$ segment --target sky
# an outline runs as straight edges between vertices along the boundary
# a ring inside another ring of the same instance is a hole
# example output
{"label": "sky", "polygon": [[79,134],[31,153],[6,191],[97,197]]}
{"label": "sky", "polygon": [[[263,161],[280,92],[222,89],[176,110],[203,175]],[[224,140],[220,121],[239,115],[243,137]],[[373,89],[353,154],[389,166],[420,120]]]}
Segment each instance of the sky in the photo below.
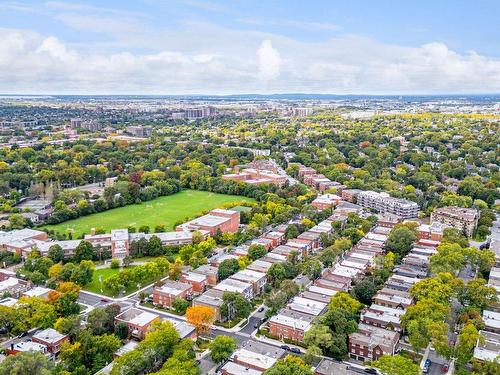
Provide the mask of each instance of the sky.
{"label": "sky", "polygon": [[341,94],[449,94],[500,93],[500,6],[497,0],[393,0],[311,0],[307,1],[287,0],[214,0],[18,1],[0,0],[0,94],[165,94],[318,93]]}

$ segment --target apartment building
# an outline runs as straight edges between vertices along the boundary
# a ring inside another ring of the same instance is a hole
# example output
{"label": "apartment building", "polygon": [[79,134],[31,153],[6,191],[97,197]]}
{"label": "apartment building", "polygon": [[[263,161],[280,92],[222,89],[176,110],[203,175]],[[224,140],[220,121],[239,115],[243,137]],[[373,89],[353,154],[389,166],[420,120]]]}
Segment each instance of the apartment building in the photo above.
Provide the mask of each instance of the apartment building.
{"label": "apartment building", "polygon": [[270,184],[274,185],[281,186],[285,184],[287,180],[287,176],[281,175],[268,170],[264,170],[251,168],[247,168],[239,172],[228,174],[222,175],[222,178],[226,180],[231,180],[244,182],[248,184],[258,185],[265,184]]}
{"label": "apartment building", "polygon": [[374,191],[362,191],[357,196],[357,203],[363,207],[372,209],[382,214],[387,214],[385,213],[396,215],[404,219],[414,218],[418,216],[419,207],[417,203],[404,199],[394,198],[383,192],[379,193]]}
{"label": "apartment building", "polygon": [[192,301],[192,306],[204,306],[209,307],[213,309],[215,314],[215,319],[218,321],[222,321],[224,320],[221,314],[220,310],[223,303],[223,297],[224,291],[215,289],[210,289]]}
{"label": "apartment building", "polygon": [[133,307],[132,307],[122,312],[115,317],[115,324],[122,322],[126,324],[128,328],[129,332],[129,336],[134,338],[140,340],[144,339],[149,327],[154,323],[159,322],[161,320],[159,315],[149,312]]}
{"label": "apartment building", "polygon": [[323,194],[314,199],[310,204],[320,210],[323,210],[328,209],[335,205],[339,204],[343,200],[341,196],[334,194]]}
{"label": "apartment building", "polygon": [[358,327],[358,331],[349,335],[349,356],[352,358],[363,361],[370,360],[375,360],[384,355],[395,355],[399,340],[400,334],[396,332],[366,324],[360,323]]}
{"label": "apartment building", "polygon": [[471,237],[477,225],[479,219],[479,215],[478,211],[472,208],[465,208],[452,206],[438,208],[431,213],[431,225],[436,222],[442,223],[457,229],[465,234],[466,236]]}
{"label": "apartment building", "polygon": [[188,283],[179,282],[168,280],[166,280],[162,286],[156,287],[153,290],[153,301],[154,303],[163,307],[171,307],[175,299],[179,298],[186,299],[192,295],[193,291],[193,286]]}
{"label": "apartment building", "polygon": [[281,340],[286,339],[298,342],[302,342],[305,334],[312,326],[315,317],[311,315],[288,309],[283,309],[277,314],[270,318],[269,323],[269,333],[273,336]]}
{"label": "apartment building", "polygon": [[192,291],[195,293],[203,293],[206,289],[208,283],[207,278],[207,276],[200,273],[190,272],[183,272],[178,282],[190,284],[192,287]]}

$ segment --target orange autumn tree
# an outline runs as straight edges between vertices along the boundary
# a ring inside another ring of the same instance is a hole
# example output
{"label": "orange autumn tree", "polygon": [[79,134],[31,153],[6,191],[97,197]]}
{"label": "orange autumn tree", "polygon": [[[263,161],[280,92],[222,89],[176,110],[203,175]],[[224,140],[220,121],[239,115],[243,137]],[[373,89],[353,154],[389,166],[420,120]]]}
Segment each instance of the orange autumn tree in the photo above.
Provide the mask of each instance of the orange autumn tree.
{"label": "orange autumn tree", "polygon": [[210,333],[211,326],[215,320],[215,311],[213,308],[205,306],[192,306],[194,307],[189,307],[186,311],[187,322],[193,325],[196,329],[198,334],[206,333]]}

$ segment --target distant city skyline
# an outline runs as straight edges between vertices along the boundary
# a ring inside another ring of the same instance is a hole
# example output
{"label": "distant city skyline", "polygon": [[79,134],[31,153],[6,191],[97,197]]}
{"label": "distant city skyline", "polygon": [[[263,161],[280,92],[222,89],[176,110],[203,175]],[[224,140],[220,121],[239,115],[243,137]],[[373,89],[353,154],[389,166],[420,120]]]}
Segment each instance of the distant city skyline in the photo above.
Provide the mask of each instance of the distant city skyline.
{"label": "distant city skyline", "polygon": [[114,1],[0,1],[0,94],[158,94],[187,95],[191,94],[222,95],[233,94],[310,93],[388,95],[500,93],[500,11],[497,2],[492,0],[466,1],[413,1],[409,2],[381,1],[255,1],[147,0],[130,2]]}

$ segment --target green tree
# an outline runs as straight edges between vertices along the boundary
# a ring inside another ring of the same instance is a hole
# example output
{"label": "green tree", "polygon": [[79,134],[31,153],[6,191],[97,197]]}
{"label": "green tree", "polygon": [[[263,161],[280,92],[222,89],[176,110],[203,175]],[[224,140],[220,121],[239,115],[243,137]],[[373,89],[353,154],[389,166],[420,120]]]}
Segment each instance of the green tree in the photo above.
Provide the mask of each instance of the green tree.
{"label": "green tree", "polygon": [[211,351],[210,355],[212,359],[215,363],[221,363],[229,359],[229,358],[236,348],[237,347],[237,343],[235,339],[228,336],[223,336],[218,336],[211,342],[209,347]]}
{"label": "green tree", "polygon": [[293,355],[288,355],[283,359],[278,360],[276,364],[272,367],[264,372],[265,375],[291,375],[289,374],[298,375],[312,375],[313,373],[311,367],[306,364],[300,357],[292,356]]}
{"label": "green tree", "polygon": [[378,369],[385,374],[390,375],[420,375],[420,370],[419,366],[410,359],[404,357],[400,355],[384,355],[379,358],[371,363],[372,366]]}
{"label": "green tree", "polygon": [[252,310],[252,303],[240,294],[235,292],[224,292],[223,297],[223,303],[220,308],[221,315],[227,319],[246,318],[249,316]]}
{"label": "green tree", "polygon": [[95,256],[95,252],[93,247],[91,243],[87,241],[84,240],[83,239],[77,247],[76,246],[74,258],[77,263],[81,262],[83,260],[92,260]]}
{"label": "green tree", "polygon": [[386,249],[392,252],[397,255],[400,259],[404,257],[410,250],[413,244],[417,238],[415,230],[411,229],[406,226],[402,225],[398,225],[393,228],[389,234],[386,245]]}
{"label": "green tree", "polygon": [[23,352],[16,355],[8,356],[0,365],[0,375],[51,375],[54,367],[52,362],[44,355],[38,352]]}
{"label": "green tree", "polygon": [[314,324],[304,335],[304,342],[308,348],[312,346],[322,349],[322,353],[328,353],[331,349],[334,343],[333,335],[329,327],[325,325],[318,324]]}
{"label": "green tree", "polygon": [[223,280],[236,273],[239,269],[238,259],[226,259],[220,263],[218,270],[218,276],[219,280]]}
{"label": "green tree", "polygon": [[263,245],[253,244],[248,248],[248,257],[253,260],[256,260],[262,257],[267,254],[267,250],[266,249]]}
{"label": "green tree", "polygon": [[54,263],[58,263],[63,261],[65,256],[64,251],[60,245],[56,244],[51,246],[50,247],[47,254],[47,255]]}
{"label": "green tree", "polygon": [[173,308],[178,314],[183,315],[185,314],[187,307],[189,307],[189,302],[186,300],[182,298],[177,297],[172,303],[172,306]]}

